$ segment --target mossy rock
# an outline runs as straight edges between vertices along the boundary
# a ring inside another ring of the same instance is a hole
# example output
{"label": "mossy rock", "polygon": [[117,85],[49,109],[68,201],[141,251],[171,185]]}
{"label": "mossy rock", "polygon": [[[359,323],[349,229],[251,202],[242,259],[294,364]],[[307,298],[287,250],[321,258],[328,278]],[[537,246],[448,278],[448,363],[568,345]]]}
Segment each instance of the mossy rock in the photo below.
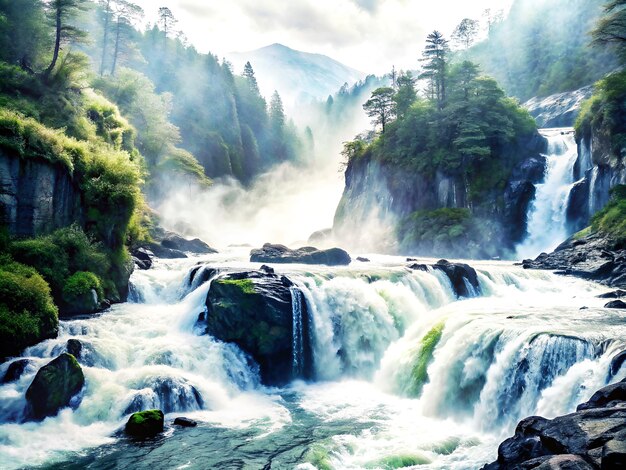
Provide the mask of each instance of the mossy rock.
{"label": "mossy rock", "polygon": [[81,391],[84,384],[84,375],[82,369],[74,356],[64,353],[40,369],[26,392],[26,399],[28,407],[27,414],[32,419],[40,420],[50,416],[55,416],[59,410],[70,405],[72,398]]}
{"label": "mossy rock", "polygon": [[100,279],[94,273],[81,271],[75,273],[67,279],[63,288],[63,299],[64,303],[63,310],[64,314],[94,313],[100,309],[101,302],[103,299],[103,291]]}
{"label": "mossy rock", "polygon": [[132,414],[125,426],[125,433],[133,437],[142,438],[152,437],[164,431],[164,413],[160,410],[147,410]]}

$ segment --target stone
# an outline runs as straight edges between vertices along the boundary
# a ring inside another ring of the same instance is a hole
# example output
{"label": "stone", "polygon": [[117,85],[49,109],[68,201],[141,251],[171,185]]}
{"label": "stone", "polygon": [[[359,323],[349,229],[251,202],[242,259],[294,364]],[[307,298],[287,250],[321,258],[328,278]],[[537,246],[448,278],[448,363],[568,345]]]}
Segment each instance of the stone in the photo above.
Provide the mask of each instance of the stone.
{"label": "stone", "polygon": [[85,379],[81,368],[75,357],[66,353],[64,353],[40,369],[26,392],[27,414],[31,419],[41,420],[46,417],[56,415],[59,410],[70,405],[72,398],[80,392],[84,384]]}
{"label": "stone", "polygon": [[411,270],[418,271],[428,272],[428,266],[424,264],[413,263],[407,266],[407,268]]}
{"label": "stone", "polygon": [[135,413],[131,415],[125,427],[125,432],[130,436],[138,438],[146,438],[155,436],[164,431],[164,413],[160,410],[148,410]]}
{"label": "stone", "polygon": [[[443,271],[447,275],[451,282],[457,297],[473,297],[480,289],[480,287],[476,271],[470,266],[466,264],[456,263],[451,263],[446,260],[441,260],[431,267],[435,269]],[[471,291],[472,288],[474,292]]]}
{"label": "stone", "polygon": [[133,260],[136,266],[141,270],[147,270],[152,267],[153,261],[154,253],[144,248],[139,248],[132,251]]}
{"label": "stone", "polygon": [[165,232],[164,238],[161,241],[161,246],[165,248],[174,250],[196,254],[215,254],[217,251],[201,240],[197,238],[190,240],[172,232]]}
{"label": "stone", "polygon": [[271,244],[267,243],[260,249],[255,249],[250,252],[250,262],[273,263],[288,263],[315,264],[332,266],[349,265],[351,261],[349,254],[344,250],[337,248],[322,250],[312,247],[304,247],[294,250],[290,249],[283,245]]}
{"label": "stone", "polygon": [[614,300],[605,304],[604,308],[611,309],[626,309],[626,302],[625,302],[621,300]]}
{"label": "stone", "polygon": [[176,417],[174,421],[174,425],[180,426],[183,427],[195,427],[197,426],[197,422],[188,418],[182,417]]}
{"label": "stone", "polygon": [[618,373],[626,359],[626,350],[619,353],[611,359],[610,370],[611,377],[613,377]]}
{"label": "stone", "polygon": [[79,359],[81,355],[82,349],[82,344],[79,340],[75,339],[69,339],[66,344],[66,349],[68,353],[72,355],[77,359]]}
{"label": "stone", "polygon": [[4,384],[10,383],[16,381],[21,377],[25,370],[31,362],[30,360],[26,359],[18,359],[10,364],[3,378],[1,383]]}
{"label": "stone", "polygon": [[602,451],[601,470],[611,470],[626,469],[626,441],[623,437],[613,439],[604,444]]}
{"label": "stone", "polygon": [[606,407],[613,402],[617,401],[626,402],[626,382],[619,382],[607,386],[599,390],[586,402],[579,405],[578,404],[577,411],[579,411]]}
{"label": "stone", "polygon": [[366,263],[370,262],[370,259],[363,257],[357,257],[356,260],[360,262]]}

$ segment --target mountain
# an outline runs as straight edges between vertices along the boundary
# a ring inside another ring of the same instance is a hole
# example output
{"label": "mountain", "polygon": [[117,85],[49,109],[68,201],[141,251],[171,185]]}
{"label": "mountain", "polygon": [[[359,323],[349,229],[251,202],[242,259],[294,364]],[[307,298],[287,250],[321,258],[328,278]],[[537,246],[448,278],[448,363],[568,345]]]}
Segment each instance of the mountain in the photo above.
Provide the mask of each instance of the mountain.
{"label": "mountain", "polygon": [[240,73],[247,61],[251,62],[262,92],[268,98],[275,90],[279,92],[288,106],[296,102],[308,101],[312,99],[324,99],[329,95],[334,93],[345,83],[352,84],[364,78],[365,74],[349,67],[327,56],[299,51],[290,48],[280,44],[275,44],[252,51],[231,54],[228,58],[233,64],[236,73]]}

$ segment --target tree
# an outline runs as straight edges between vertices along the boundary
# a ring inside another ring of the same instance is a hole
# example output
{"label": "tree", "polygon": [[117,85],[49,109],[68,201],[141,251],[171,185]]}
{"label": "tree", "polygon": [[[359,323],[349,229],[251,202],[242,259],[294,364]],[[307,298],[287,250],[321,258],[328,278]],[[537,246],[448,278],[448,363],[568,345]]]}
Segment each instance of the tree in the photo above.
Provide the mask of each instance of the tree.
{"label": "tree", "polygon": [[396,80],[397,86],[397,91],[394,97],[394,99],[396,106],[396,113],[399,118],[404,117],[406,113],[417,98],[417,94],[415,88],[416,80],[410,71],[405,72],[401,72]]}
{"label": "tree", "polygon": [[115,75],[118,60],[123,44],[122,38],[130,36],[133,32],[133,22],[142,17],[144,13],[142,8],[135,4],[125,0],[114,0],[115,4],[114,19],[115,17],[115,43],[111,71],[111,75]]}
{"label": "tree", "polygon": [[363,106],[363,108],[369,117],[373,118],[372,123],[375,125],[381,125],[383,135],[385,131],[386,126],[395,115],[395,104],[394,99],[395,93],[392,87],[382,87],[373,91],[370,98]]}
{"label": "tree", "polygon": [[479,22],[465,17],[455,29],[452,34],[452,38],[455,43],[466,49],[468,49],[475,41],[479,31]]}
{"label": "tree", "polygon": [[40,0],[22,0],[18,2],[14,0],[0,0],[0,59],[9,63],[18,64],[24,69],[32,73],[41,63],[44,59],[45,52],[49,49],[50,45],[49,29],[46,20],[44,6]]}
{"label": "tree", "polygon": [[171,10],[167,7],[160,7],[158,12],[159,18],[158,22],[161,30],[164,34],[165,39],[167,39],[170,33],[178,21],[173,14]]}
{"label": "tree", "polygon": [[108,44],[108,38],[112,13],[111,6],[111,0],[98,0],[103,9],[104,20],[103,33],[102,48],[102,52],[100,68],[99,72],[101,77],[104,75],[104,71],[105,65],[107,48]]}
{"label": "tree", "polygon": [[251,90],[258,93],[259,91],[258,82],[257,82],[253,68],[249,61],[245,64],[242,76],[245,78]]}
{"label": "tree", "polygon": [[86,37],[86,33],[70,24],[71,20],[75,17],[80,10],[84,10],[86,7],[87,0],[51,0],[48,4],[48,11],[54,23],[56,32],[54,49],[52,61],[44,73],[44,77],[48,77],[55,67],[57,63],[62,44],[74,41],[81,41]]}
{"label": "tree", "polygon": [[598,23],[592,33],[593,41],[595,45],[615,45],[622,60],[626,60],[626,0],[611,0],[604,6],[605,15]]}
{"label": "tree", "polygon": [[446,93],[446,82],[447,54],[449,50],[448,42],[440,32],[435,30],[427,36],[426,44],[421,61],[425,63],[424,67],[424,71],[419,77],[428,80],[435,100],[437,101],[439,109],[443,109],[445,105]]}
{"label": "tree", "polygon": [[282,130],[285,124],[285,115],[282,100],[280,96],[277,91],[274,91],[270,103],[269,114],[271,123],[273,128],[278,131]]}
{"label": "tree", "polygon": [[494,25],[501,23],[504,19],[504,14],[503,10],[493,10],[489,8],[484,10],[483,15],[487,23],[487,32],[490,34]]}

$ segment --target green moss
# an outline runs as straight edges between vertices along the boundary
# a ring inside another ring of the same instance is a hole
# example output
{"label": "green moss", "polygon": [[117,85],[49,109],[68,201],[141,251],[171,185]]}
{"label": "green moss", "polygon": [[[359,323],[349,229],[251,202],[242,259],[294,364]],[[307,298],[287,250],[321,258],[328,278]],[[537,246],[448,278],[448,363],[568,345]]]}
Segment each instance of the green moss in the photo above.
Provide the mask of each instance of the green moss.
{"label": "green moss", "polygon": [[573,237],[576,241],[577,240],[581,239],[589,235],[593,232],[593,230],[591,226],[589,226],[573,235]]}
{"label": "green moss", "polygon": [[48,284],[44,280],[34,269],[11,261],[6,256],[0,259],[0,358],[18,354],[24,348],[35,344],[45,339],[56,336],[58,325],[58,312],[53,302]]}
{"label": "green moss", "polygon": [[233,286],[239,289],[243,294],[250,295],[257,294],[253,280],[247,279],[236,280],[230,279],[220,279],[216,281],[219,284],[227,286]]}
{"label": "green moss", "polygon": [[334,467],[331,462],[329,454],[327,450],[323,445],[319,444],[315,444],[308,450],[305,456],[305,461],[309,463],[319,470],[334,470]]}
{"label": "green moss", "polygon": [[443,322],[434,327],[421,339],[419,349],[411,373],[411,384],[410,395],[418,397],[421,393],[424,385],[429,379],[427,369],[433,359],[435,349],[442,337],[445,323]]}
{"label": "green moss", "polygon": [[94,273],[81,271],[75,273],[67,279],[63,289],[63,299],[68,303],[73,303],[82,299],[86,296],[91,296],[92,290],[96,292],[99,299],[103,299],[103,292],[100,279]]}
{"label": "green moss", "polygon": [[135,413],[130,417],[129,422],[135,424],[140,425],[150,420],[157,420],[162,419],[163,413],[159,410],[148,410]]}
{"label": "green moss", "polygon": [[626,244],[626,185],[617,185],[611,191],[611,200],[603,209],[594,215],[591,226],[593,231],[598,231],[606,234],[615,239],[619,246]]}

